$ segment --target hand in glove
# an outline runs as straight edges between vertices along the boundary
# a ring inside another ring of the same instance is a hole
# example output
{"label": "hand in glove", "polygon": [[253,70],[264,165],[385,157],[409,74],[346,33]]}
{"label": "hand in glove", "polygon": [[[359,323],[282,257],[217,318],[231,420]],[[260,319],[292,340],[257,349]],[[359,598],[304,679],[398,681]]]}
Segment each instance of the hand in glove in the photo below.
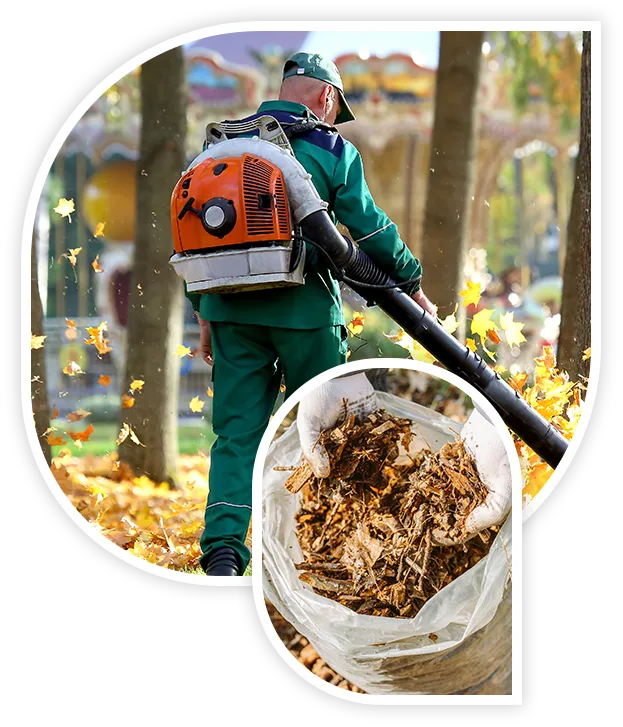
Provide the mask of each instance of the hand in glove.
{"label": "hand in glove", "polygon": [[309,463],[316,477],[325,478],[330,475],[330,462],[325,448],[318,443],[321,431],[335,426],[345,415],[354,414],[360,416],[371,412],[378,408],[375,391],[363,372],[349,376],[333,379],[322,384],[301,400],[298,411],[297,422],[302,452],[305,458]]}
{"label": "hand in glove", "polygon": [[468,453],[473,456],[480,478],[489,491],[485,502],[473,510],[466,519],[465,528],[470,536],[502,521],[510,511],[512,498],[510,462],[502,440],[494,425],[476,408],[470,415],[461,432],[461,438]]}

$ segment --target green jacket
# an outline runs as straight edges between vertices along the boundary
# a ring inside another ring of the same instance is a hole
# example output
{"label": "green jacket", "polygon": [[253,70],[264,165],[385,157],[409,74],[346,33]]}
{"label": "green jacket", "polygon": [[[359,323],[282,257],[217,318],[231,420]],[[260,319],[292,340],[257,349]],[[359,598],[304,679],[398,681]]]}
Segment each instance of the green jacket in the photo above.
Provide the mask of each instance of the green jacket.
{"label": "green jacket", "polygon": [[[339,221],[347,228],[353,240],[386,272],[398,282],[405,282],[421,275],[421,265],[400,238],[396,225],[375,205],[365,180],[361,157],[355,146],[333,130],[318,128],[303,136],[294,138],[291,143],[296,157],[309,173],[321,198],[327,202],[333,221]],[[306,253],[311,262],[303,286],[235,294],[186,294],[203,320],[263,325],[282,328],[309,329],[343,324],[344,320],[338,282],[333,277],[312,246],[308,244]],[[285,101],[270,101],[260,104],[257,115],[269,114],[285,124],[303,118],[318,119],[304,105]],[[412,294],[419,289],[419,282],[405,289]]]}

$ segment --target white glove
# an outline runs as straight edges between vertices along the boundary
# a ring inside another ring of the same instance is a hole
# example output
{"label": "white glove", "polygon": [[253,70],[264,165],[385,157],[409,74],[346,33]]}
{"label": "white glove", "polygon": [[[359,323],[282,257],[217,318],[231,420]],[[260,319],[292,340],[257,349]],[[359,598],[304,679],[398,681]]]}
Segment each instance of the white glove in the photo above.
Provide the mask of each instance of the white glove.
{"label": "white glove", "polygon": [[378,408],[375,391],[363,372],[348,376],[330,380],[320,385],[300,401],[297,419],[297,424],[302,451],[305,458],[309,463],[316,477],[325,478],[330,475],[330,462],[325,448],[318,443],[321,431],[333,427],[348,414],[363,415],[371,412]]}
{"label": "white glove", "polygon": [[462,429],[461,436],[466,449],[474,458],[479,475],[489,491],[485,502],[473,510],[466,519],[465,526],[468,533],[474,534],[502,521],[511,508],[512,497],[510,464],[507,453],[501,438],[495,427],[476,407]]}

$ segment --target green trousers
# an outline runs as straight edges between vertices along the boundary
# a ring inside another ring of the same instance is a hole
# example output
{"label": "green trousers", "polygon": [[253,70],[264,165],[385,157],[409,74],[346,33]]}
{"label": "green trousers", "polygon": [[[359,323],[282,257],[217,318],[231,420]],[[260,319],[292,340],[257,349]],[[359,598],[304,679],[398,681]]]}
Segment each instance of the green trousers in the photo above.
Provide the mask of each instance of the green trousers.
{"label": "green trousers", "polygon": [[211,450],[208,500],[205,515],[205,527],[201,540],[201,565],[205,570],[210,554],[217,548],[227,546],[233,548],[239,557],[243,573],[251,559],[245,540],[251,515],[252,489],[252,474],[256,452],[274,407],[284,375],[287,397],[314,376],[346,361],[347,333],[345,326],[330,326],[309,330],[278,328],[256,325],[215,322],[211,324],[213,354],[213,426],[217,439]]}

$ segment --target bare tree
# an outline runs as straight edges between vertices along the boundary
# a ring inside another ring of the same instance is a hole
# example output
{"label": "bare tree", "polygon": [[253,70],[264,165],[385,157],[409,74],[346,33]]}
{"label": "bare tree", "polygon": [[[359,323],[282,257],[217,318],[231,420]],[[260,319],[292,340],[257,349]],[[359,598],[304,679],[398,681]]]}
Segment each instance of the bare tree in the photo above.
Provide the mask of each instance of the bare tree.
{"label": "bare tree", "polygon": [[[43,348],[31,349],[31,395],[35,429],[48,465],[51,465],[51,449],[47,439],[40,436],[50,427],[50,415],[45,362],[45,349]],[[37,336],[44,336],[43,321],[43,309],[39,290],[37,256],[37,241],[35,232],[33,230],[31,253],[31,334]]]}
{"label": "bare tree", "polygon": [[440,35],[440,51],[436,82],[435,115],[431,145],[430,166],[423,234],[422,261],[425,276],[423,286],[429,298],[440,307],[440,315],[451,312],[463,283],[463,268],[470,226],[471,200],[474,179],[477,136],[477,100],[482,59],[483,32],[466,32],[442,31]]}
{"label": "bare tree", "polygon": [[589,377],[590,361],[582,361],[584,351],[590,346],[591,324],[591,109],[591,32],[584,32],[581,67],[581,100],[579,149],[575,167],[576,173],[567,233],[567,247],[563,277],[563,285],[561,311],[561,325],[558,352],[558,362],[561,368],[568,372],[572,380],[578,380],[579,376]]}
{"label": "bare tree", "polygon": [[168,264],[173,245],[170,218],[171,193],[185,165],[186,109],[183,50],[179,47],[156,57],[142,65],[140,85],[142,110],[140,153],[137,165],[137,222],[129,310],[125,383],[128,388],[134,378],[145,380],[143,390],[136,393],[134,407],[121,409],[122,418],[134,431],[144,446],[137,445],[129,437],[119,445],[119,456],[136,471],[143,473],[155,480],[172,482],[178,450],[177,431],[179,377],[179,359],[175,354],[175,347],[181,342],[183,319],[183,289],[179,279]]}

